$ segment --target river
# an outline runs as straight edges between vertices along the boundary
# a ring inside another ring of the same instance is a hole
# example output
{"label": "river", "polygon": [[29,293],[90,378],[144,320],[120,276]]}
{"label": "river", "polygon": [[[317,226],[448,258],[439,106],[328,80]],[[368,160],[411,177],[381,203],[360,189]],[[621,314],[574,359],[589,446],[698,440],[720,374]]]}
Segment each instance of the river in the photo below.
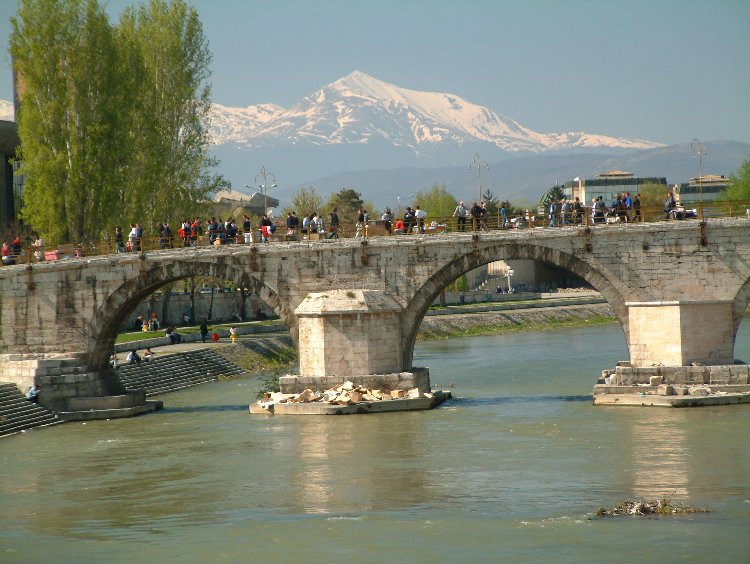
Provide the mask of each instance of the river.
{"label": "river", "polygon": [[[590,393],[597,373],[626,358],[625,341],[618,324],[593,327],[419,342],[414,365],[429,366],[433,384],[451,388],[456,398],[434,411],[345,417],[252,416],[246,412],[258,382],[251,378],[220,381],[164,396],[164,411],[131,419],[67,424],[25,433],[0,440],[0,562],[514,562],[747,561],[750,547],[750,405],[685,409],[592,407]],[[609,508],[626,499],[666,496],[683,503],[712,509],[711,513],[662,518],[626,517],[590,518],[601,505]],[[750,322],[744,322],[738,339],[737,357],[750,361]]]}

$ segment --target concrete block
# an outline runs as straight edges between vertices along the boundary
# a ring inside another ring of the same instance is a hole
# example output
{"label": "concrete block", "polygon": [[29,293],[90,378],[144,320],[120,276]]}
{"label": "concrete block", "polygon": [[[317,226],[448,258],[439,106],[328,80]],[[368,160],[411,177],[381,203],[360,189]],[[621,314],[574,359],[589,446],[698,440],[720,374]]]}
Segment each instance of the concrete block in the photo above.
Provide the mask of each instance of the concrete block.
{"label": "concrete block", "polygon": [[657,388],[657,395],[661,395],[665,396],[674,395],[674,389],[672,385],[666,384],[660,384]]}
{"label": "concrete block", "polygon": [[653,386],[657,386],[663,383],[663,376],[652,376],[650,377],[649,378],[649,385]]}
{"label": "concrete block", "polygon": [[708,388],[702,387],[691,387],[689,390],[689,395],[693,396],[704,397],[709,395],[710,391]]}

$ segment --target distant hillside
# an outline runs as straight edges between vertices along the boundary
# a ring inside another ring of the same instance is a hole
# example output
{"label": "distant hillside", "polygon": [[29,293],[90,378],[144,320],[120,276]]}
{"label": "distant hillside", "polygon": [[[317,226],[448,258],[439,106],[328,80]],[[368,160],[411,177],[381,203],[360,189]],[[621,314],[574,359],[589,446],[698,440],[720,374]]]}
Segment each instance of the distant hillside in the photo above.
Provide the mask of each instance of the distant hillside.
{"label": "distant hillside", "polygon": [[[586,154],[546,154],[513,158],[489,163],[489,168],[482,171],[482,185],[501,199],[537,201],[543,193],[556,183],[561,183],[576,177],[591,178],[599,173],[611,170],[625,170],[642,177],[666,177],[669,183],[678,184],[698,175],[698,168],[689,143],[632,152],[620,155]],[[287,203],[300,186],[313,186],[324,196],[346,187],[354,188],[378,206],[395,205],[397,195],[403,199],[418,192],[429,190],[434,184],[444,184],[457,198],[472,201],[478,197],[476,169],[469,169],[470,157],[463,167],[421,168],[402,168],[386,170],[352,171],[303,181],[292,187],[286,187],[275,195]],[[703,162],[704,174],[733,174],[744,161],[750,159],[750,145],[732,141],[704,142],[708,153]]]}

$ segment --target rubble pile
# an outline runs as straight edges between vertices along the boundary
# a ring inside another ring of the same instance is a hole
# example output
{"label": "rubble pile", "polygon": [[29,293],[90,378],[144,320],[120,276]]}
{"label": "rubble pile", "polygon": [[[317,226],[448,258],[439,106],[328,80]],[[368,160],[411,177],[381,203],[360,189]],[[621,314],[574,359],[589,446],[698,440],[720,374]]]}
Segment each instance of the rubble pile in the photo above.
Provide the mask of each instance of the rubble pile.
{"label": "rubble pile", "polygon": [[317,402],[335,405],[351,405],[363,402],[387,401],[401,399],[433,398],[433,393],[421,393],[418,388],[407,390],[392,390],[388,392],[357,385],[349,381],[338,386],[321,392],[310,389],[306,389],[297,394],[287,394],[280,392],[266,392],[263,398],[257,402],[263,409],[272,409],[273,405],[284,403],[310,403]]}

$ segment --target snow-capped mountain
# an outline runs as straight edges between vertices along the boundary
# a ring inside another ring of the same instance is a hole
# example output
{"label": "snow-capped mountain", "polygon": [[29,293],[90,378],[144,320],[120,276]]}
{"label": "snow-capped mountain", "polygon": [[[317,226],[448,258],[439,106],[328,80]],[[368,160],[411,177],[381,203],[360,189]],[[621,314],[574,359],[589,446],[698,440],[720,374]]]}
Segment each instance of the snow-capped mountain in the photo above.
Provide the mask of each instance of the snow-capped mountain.
{"label": "snow-capped mountain", "polygon": [[463,147],[469,144],[489,144],[506,153],[534,153],[583,148],[646,149],[662,145],[648,141],[576,132],[546,134],[534,131],[509,118],[451,94],[410,90],[380,81],[362,72],[354,72],[322,88],[288,109],[273,105],[253,106],[243,109],[214,106],[212,134],[216,145],[232,142],[252,148],[286,145],[351,145],[381,142],[410,151],[420,157],[438,147]]}
{"label": "snow-capped mountain", "polygon": [[214,143],[218,144],[232,141],[237,142],[244,142],[262,126],[285,110],[280,106],[269,104],[252,105],[245,108],[236,108],[219,105],[214,103],[212,107],[210,129]]}

